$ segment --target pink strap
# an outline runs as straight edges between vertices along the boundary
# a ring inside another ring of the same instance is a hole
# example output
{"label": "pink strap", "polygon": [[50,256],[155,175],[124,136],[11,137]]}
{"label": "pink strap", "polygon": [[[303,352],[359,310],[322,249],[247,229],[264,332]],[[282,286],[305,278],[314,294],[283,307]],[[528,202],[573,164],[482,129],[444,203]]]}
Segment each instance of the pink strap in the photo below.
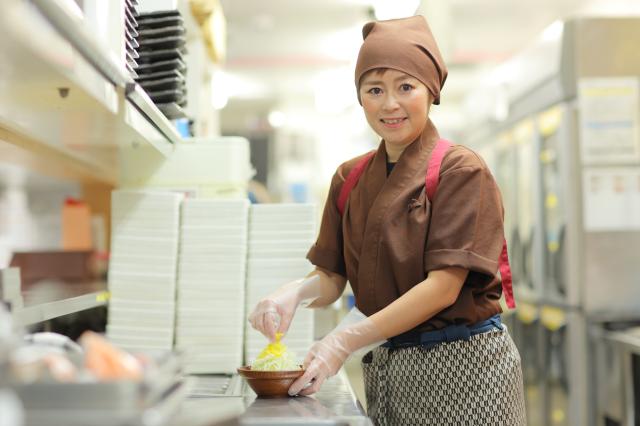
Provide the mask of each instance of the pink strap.
{"label": "pink strap", "polygon": [[337,202],[337,207],[341,216],[343,215],[349,195],[357,183],[369,161],[373,158],[375,151],[371,151],[361,158],[354,168],[349,173],[341,189]]}
{"label": "pink strap", "polygon": [[507,243],[505,238],[503,244],[501,255],[499,261],[499,267],[500,273],[502,280],[502,287],[505,298],[506,303],[508,308],[513,309],[516,307],[515,301],[513,293],[512,282],[512,273],[510,267],[508,256]]}
{"label": "pink strap", "polygon": [[[425,183],[425,190],[429,200],[433,201],[438,185],[441,165],[443,158],[447,151],[453,144],[445,140],[439,140],[431,155],[427,171]],[[507,307],[511,309],[515,309],[515,302],[512,285],[512,274],[509,263],[506,239],[504,239],[502,250],[499,260],[499,269],[502,281],[502,287]]]}
{"label": "pink strap", "polygon": [[432,153],[428,164],[425,182],[425,189],[427,197],[431,202],[433,200],[438,186],[440,170],[442,161],[447,151],[452,145],[452,143],[443,139],[439,139]]}

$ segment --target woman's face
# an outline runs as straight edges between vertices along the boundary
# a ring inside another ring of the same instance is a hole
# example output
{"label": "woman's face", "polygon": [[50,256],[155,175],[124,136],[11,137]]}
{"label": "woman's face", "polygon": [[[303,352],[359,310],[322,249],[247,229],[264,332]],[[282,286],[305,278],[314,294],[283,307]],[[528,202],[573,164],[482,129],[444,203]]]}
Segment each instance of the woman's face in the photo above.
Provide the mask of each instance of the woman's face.
{"label": "woman's face", "polygon": [[377,134],[384,139],[386,143],[398,148],[402,148],[413,142],[422,132],[426,125],[430,106],[432,100],[429,92],[425,85],[415,78],[403,72],[391,69],[373,70],[366,73],[361,80],[360,89],[362,104],[368,123]]}

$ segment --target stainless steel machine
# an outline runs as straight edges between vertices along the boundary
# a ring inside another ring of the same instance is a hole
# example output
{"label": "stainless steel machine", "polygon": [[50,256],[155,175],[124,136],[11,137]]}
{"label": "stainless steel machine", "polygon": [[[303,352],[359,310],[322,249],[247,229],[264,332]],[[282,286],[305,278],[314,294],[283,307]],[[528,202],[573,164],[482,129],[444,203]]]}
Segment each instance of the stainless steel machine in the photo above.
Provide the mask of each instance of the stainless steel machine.
{"label": "stainless steel machine", "polygon": [[[513,268],[517,307],[511,329],[523,359],[529,425],[614,425],[614,416],[604,414],[607,410],[598,407],[614,407],[613,398],[603,398],[599,392],[615,375],[611,368],[612,350],[597,340],[589,332],[640,319],[640,132],[640,55],[636,52],[640,41],[640,18],[582,17],[554,24],[543,33],[537,43],[498,69],[494,85],[479,88],[476,95],[490,105],[477,111],[465,143],[491,155],[493,171],[502,190],[506,212],[506,230]],[[640,409],[636,400],[626,397],[624,412]]]}

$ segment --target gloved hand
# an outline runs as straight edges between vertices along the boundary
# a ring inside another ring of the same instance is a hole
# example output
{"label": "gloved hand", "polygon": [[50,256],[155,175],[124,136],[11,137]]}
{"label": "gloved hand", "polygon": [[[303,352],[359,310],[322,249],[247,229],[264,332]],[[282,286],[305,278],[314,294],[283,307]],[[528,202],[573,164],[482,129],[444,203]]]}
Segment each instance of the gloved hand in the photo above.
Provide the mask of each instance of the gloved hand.
{"label": "gloved hand", "polygon": [[286,284],[271,294],[260,301],[254,308],[249,317],[249,321],[254,329],[258,330],[271,341],[275,341],[276,332],[286,334],[290,325],[296,310],[299,305],[312,303],[315,299],[321,296],[320,277],[315,275],[310,277],[294,281]]}
{"label": "gloved hand", "polygon": [[318,391],[325,380],[336,374],[347,359],[352,353],[366,346],[381,344],[385,339],[379,332],[374,322],[360,313],[365,318],[355,323],[345,327],[340,325],[325,337],[312,346],[304,361],[305,373],[291,385],[288,391],[289,395],[310,395]]}

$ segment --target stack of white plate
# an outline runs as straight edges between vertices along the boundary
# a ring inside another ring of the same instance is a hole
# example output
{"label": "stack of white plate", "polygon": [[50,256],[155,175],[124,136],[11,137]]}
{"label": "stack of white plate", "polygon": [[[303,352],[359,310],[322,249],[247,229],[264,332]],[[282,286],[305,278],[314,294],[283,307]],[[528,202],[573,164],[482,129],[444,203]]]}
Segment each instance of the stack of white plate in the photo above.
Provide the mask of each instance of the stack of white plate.
{"label": "stack of white plate", "polygon": [[[314,240],[316,232],[314,205],[304,204],[264,204],[251,206],[249,218],[249,249],[247,265],[247,313],[251,312],[258,301],[284,284],[293,280],[305,277],[314,267],[306,259],[306,254]],[[313,341],[314,334],[313,311],[309,309],[298,309],[290,328],[283,342],[296,353],[301,363]],[[245,362],[251,363],[268,342],[266,338],[248,325],[245,340]]]}
{"label": "stack of white plate", "polygon": [[245,314],[244,306],[247,245],[247,221],[249,204],[247,200],[228,200],[188,199],[183,202],[178,280],[176,332],[176,347],[185,353],[185,371],[189,373],[224,373],[235,372],[237,367],[242,366],[242,351]]}
{"label": "stack of white plate", "polygon": [[111,254],[109,266],[109,289],[111,293],[107,329],[107,336],[118,346],[131,351],[172,350],[174,337],[176,268],[178,253],[181,194],[164,192],[130,191],[112,192],[112,227]]}

